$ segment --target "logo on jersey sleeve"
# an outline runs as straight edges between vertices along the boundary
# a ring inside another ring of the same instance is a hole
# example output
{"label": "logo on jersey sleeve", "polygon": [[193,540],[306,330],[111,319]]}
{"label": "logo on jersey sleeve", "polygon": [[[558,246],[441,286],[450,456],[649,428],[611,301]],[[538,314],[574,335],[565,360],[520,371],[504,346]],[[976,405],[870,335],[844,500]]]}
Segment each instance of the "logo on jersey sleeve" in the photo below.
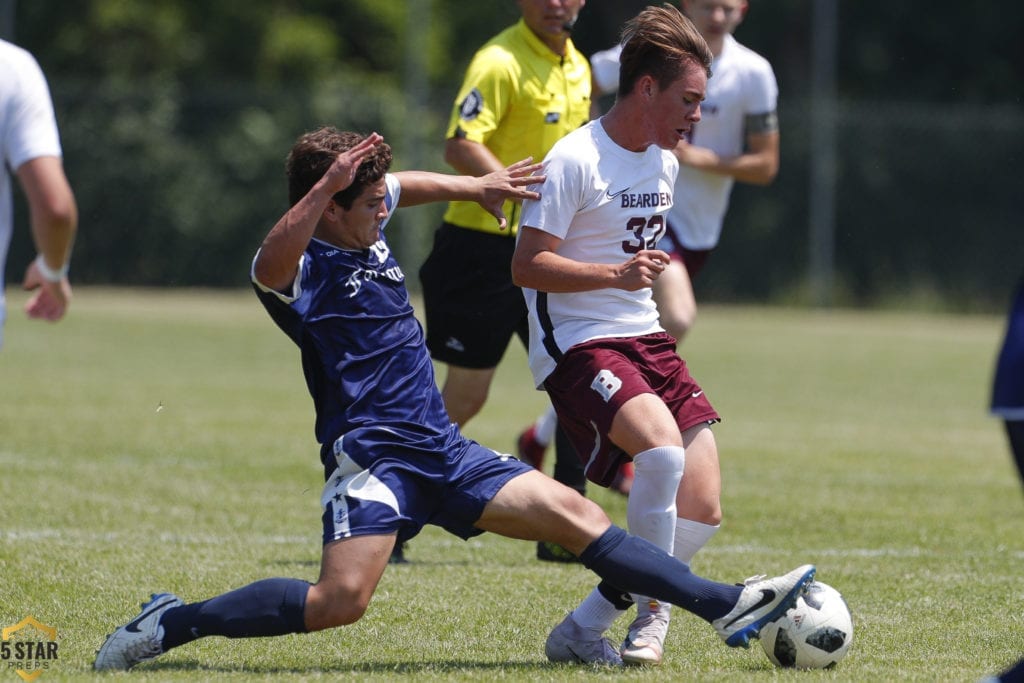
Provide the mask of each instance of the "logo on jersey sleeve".
{"label": "logo on jersey sleeve", "polygon": [[473,88],[466,96],[459,105],[459,115],[461,119],[468,121],[473,120],[482,112],[483,106],[483,97],[481,93],[477,88]]}
{"label": "logo on jersey sleeve", "polygon": [[601,369],[595,377],[590,386],[590,388],[597,392],[602,398],[607,403],[622,386],[622,381],[609,370]]}

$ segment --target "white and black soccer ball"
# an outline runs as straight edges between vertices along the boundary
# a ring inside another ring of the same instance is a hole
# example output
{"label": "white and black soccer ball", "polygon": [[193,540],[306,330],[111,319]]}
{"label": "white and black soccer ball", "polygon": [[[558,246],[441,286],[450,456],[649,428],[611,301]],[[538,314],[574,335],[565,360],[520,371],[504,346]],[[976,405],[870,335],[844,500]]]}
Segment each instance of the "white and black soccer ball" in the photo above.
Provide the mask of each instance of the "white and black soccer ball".
{"label": "white and black soccer ball", "polygon": [[798,598],[796,606],[786,612],[784,616],[762,628],[759,639],[767,656],[776,666],[803,669],[820,669],[834,666],[846,655],[853,641],[853,625],[852,616],[845,600],[837,590],[822,582],[816,581],[809,584],[806,594]]}

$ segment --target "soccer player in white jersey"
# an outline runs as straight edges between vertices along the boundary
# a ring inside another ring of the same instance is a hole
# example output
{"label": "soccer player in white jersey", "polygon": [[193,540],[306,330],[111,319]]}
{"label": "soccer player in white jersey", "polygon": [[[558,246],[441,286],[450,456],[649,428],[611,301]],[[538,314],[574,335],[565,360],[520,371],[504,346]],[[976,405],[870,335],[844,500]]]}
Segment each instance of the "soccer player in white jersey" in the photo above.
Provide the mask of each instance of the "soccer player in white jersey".
{"label": "soccer player in white jersey", "polygon": [[[633,460],[635,477],[626,512],[630,531],[679,556],[689,557],[712,536],[721,518],[719,457],[710,425],[720,419],[702,388],[694,381],[676,350],[675,340],[662,329],[650,288],[666,270],[670,255],[654,247],[664,235],[679,163],[673,151],[699,120],[713,54],[691,22],[668,4],[644,9],[623,30],[620,89],[615,103],[606,115],[561,139],[546,157],[539,201],[525,201],[512,276],[523,287],[530,313],[530,363],[537,386],[548,392],[561,424],[577,449],[590,480],[607,487],[623,461]],[[603,639],[604,632],[631,602],[609,585],[601,585],[548,636],[547,653],[550,659],[572,661],[574,654]],[[634,596],[638,611],[621,648],[622,659],[634,663],[659,663],[662,659],[670,606],[646,596]]]}
{"label": "soccer player in white jersey", "polygon": [[[732,35],[748,12],[748,0],[681,0],[680,5],[703,37],[714,55],[700,122],[674,150],[681,164],[674,190],[673,205],[668,214],[666,235],[658,245],[671,256],[668,264],[652,288],[663,327],[680,343],[696,321],[697,305],[692,284],[718,244],[733,185],[736,181],[758,185],[771,184],[779,167],[778,87],[769,61],[738,42]],[[619,83],[620,44],[590,56],[595,96],[617,91]],[[556,418],[551,410],[539,417],[520,437],[533,452],[542,453],[552,438]]]}

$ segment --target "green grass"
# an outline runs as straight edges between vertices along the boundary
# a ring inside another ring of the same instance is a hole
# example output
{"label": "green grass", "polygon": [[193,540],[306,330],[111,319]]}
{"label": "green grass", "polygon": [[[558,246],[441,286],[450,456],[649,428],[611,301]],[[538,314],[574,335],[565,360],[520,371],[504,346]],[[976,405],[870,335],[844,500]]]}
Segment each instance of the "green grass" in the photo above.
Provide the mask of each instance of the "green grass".
{"label": "green grass", "polygon": [[[411,542],[412,565],[389,568],[366,617],[356,625],[319,634],[238,641],[209,639],[181,648],[126,675],[138,681],[359,679],[364,680],[705,680],[974,681],[1024,654],[1022,563],[1024,556],[1024,498],[999,424],[985,412],[992,365],[1003,327],[999,318],[705,306],[683,353],[725,420],[716,429],[723,465],[725,524],[694,565],[699,574],[734,582],[756,573],[780,573],[808,560],[819,565],[819,578],[842,590],[854,614],[857,640],[837,670],[807,673],[777,671],[756,645],[749,651],[727,649],[704,623],[677,609],[664,665],[658,670],[601,671],[550,665],[542,653],[547,631],[593,586],[593,576],[580,567],[538,563],[531,544],[485,535],[464,543],[431,527]],[[80,289],[69,317],[55,326],[24,320],[21,294],[11,290],[5,347],[0,355],[0,627],[30,615],[59,630],[60,657],[41,681],[92,679],[92,654],[112,627],[128,620],[152,590],[170,590],[195,601],[268,575],[315,579],[318,567],[320,467],[297,353],[248,292],[219,293]],[[511,346],[484,412],[468,426],[466,433],[497,449],[511,449],[516,433],[544,407],[543,395],[533,391],[522,350]],[[591,493],[619,524],[625,522],[625,499],[595,488]],[[21,680],[0,662],[0,682]]]}

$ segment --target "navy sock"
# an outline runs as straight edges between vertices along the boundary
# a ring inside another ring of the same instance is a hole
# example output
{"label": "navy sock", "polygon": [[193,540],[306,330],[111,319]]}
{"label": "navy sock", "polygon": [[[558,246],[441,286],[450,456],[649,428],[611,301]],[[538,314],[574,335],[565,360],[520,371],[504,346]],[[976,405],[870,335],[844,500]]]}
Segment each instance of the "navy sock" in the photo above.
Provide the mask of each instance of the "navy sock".
{"label": "navy sock", "polygon": [[189,604],[168,610],[160,620],[164,630],[163,647],[165,651],[199,638],[214,635],[236,638],[271,636],[305,632],[304,611],[306,597],[310,583],[295,579],[275,578],[262,580],[202,602]]}
{"label": "navy sock", "polygon": [[741,587],[707,580],[691,572],[688,566],[669,555],[650,542],[632,535],[614,525],[600,537],[589,545],[579,556],[582,563],[612,585],[627,592],[650,596],[685,609],[710,622],[727,614],[735,605],[742,591]]}
{"label": "navy sock", "polygon": [[623,591],[612,585],[607,580],[602,580],[597,587],[598,590],[605,599],[619,610],[623,611],[627,610],[633,606],[635,602],[629,592]]}

